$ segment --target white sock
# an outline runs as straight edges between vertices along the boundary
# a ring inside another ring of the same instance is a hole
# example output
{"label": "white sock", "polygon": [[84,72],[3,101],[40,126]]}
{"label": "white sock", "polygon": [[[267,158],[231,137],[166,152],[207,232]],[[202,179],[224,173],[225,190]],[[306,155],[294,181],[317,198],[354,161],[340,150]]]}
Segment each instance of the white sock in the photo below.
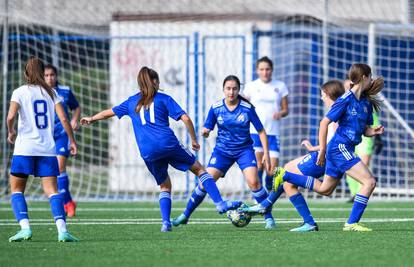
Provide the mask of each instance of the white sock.
{"label": "white sock", "polygon": [[55,221],[57,228],[58,232],[67,232],[66,223],[63,219],[58,219],[57,221],[56,219],[56,223]]}
{"label": "white sock", "polygon": [[19,221],[19,225],[20,225],[22,230],[29,229],[30,229],[30,227],[29,220],[27,219],[23,219]]}

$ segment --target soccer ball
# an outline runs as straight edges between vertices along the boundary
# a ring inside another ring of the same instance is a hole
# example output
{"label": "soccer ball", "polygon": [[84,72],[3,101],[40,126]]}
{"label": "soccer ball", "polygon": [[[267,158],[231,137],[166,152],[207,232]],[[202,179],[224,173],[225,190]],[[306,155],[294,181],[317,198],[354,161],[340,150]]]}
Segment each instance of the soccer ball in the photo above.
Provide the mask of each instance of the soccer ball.
{"label": "soccer ball", "polygon": [[227,211],[227,218],[231,221],[234,226],[239,227],[243,227],[247,226],[250,222],[252,217],[251,215],[238,209],[239,210],[231,210]]}

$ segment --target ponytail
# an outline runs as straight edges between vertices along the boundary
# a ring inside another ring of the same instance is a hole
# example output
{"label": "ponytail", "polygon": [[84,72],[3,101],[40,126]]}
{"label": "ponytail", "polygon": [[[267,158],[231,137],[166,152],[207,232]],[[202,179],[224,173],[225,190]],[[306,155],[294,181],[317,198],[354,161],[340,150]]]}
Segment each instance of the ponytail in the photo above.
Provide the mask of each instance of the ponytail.
{"label": "ponytail", "polygon": [[42,87],[48,94],[52,99],[54,99],[56,95],[55,95],[54,91],[46,82],[44,78],[44,74],[45,68],[43,62],[38,58],[34,57],[30,57],[26,64],[24,73],[27,84],[32,85],[36,85]]}
{"label": "ponytail", "polygon": [[146,110],[152,102],[155,95],[158,91],[158,86],[157,82],[159,82],[159,77],[157,72],[145,66],[140,69],[140,70],[138,74],[137,80],[141,93],[141,99],[139,100],[135,109],[136,113],[137,111],[138,113],[143,106]]}

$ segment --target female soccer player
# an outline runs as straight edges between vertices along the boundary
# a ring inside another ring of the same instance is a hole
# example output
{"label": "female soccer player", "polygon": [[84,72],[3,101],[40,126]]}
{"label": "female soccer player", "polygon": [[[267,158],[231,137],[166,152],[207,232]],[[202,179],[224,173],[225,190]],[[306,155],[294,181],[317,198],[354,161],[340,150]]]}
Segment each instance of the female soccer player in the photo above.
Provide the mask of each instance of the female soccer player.
{"label": "female soccer player", "polygon": [[[361,135],[372,136],[383,134],[384,130],[383,126],[370,127],[373,123],[372,112],[380,110],[380,101],[375,97],[383,88],[384,82],[382,78],[378,78],[372,82],[371,73],[371,68],[365,64],[358,63],[352,65],[349,71],[349,77],[352,83],[351,90],[338,99],[320,123],[319,136],[319,143],[320,149],[317,161],[318,166],[322,166],[326,163],[326,170],[323,182],[311,177],[287,172],[282,168],[277,168],[275,172],[274,184],[274,188],[278,188],[280,184],[286,181],[299,186],[305,187],[318,193],[324,195],[330,195],[338,184],[344,172],[353,177],[361,183],[361,188],[355,199],[353,207],[349,218],[342,229],[345,231],[372,231],[372,229],[362,226],[359,222],[362,215],[366,207],[369,198],[375,188],[376,183],[375,179],[367,167],[354,152],[355,146],[361,142]],[[327,130],[328,126],[331,121],[338,122],[338,127],[332,139],[327,146]]]}
{"label": "female soccer player", "polygon": [[[242,93],[256,108],[257,113],[263,125],[268,137],[269,147],[270,152],[271,170],[274,170],[279,164],[279,155],[280,149],[279,145],[280,127],[280,119],[288,115],[288,101],[287,97],[289,93],[285,83],[281,81],[272,79],[273,63],[268,57],[261,57],[256,64],[256,70],[259,77],[257,80],[247,83]],[[251,133],[257,158],[259,179],[262,181],[263,170],[262,159],[264,154],[262,144],[255,128],[251,125]],[[269,170],[266,174],[265,185],[269,192],[272,189],[273,173]]]}
{"label": "female soccer player", "polygon": [[[69,177],[66,171],[67,160],[70,156],[68,135],[66,133],[58,117],[56,115],[54,123],[54,138],[56,146],[56,152],[58,160],[60,173],[57,180],[58,191],[63,195],[64,207],[68,217],[72,217],[75,216],[76,204],[72,199],[69,189]],[[76,131],[79,127],[78,123],[81,110],[79,104],[71,90],[68,86],[59,85],[57,78],[57,68],[54,66],[49,64],[45,66],[45,79],[48,85],[56,91],[62,102],[61,103],[64,109],[66,115],[69,119],[68,107],[72,112],[72,118],[70,122],[73,131]]]}
{"label": "female soccer player", "polygon": [[[265,189],[258,178],[258,173],[256,159],[253,147],[253,142],[250,136],[250,123],[254,126],[258,133],[260,140],[263,145],[263,164],[270,168],[269,154],[267,136],[262,124],[255,111],[255,107],[240,95],[240,82],[237,76],[230,75],[225,78],[223,84],[223,89],[225,98],[212,105],[209,112],[202,131],[202,135],[207,138],[216,125],[218,126],[218,134],[215,147],[210,158],[207,171],[216,180],[224,176],[230,167],[237,162],[244,175],[256,201],[260,202],[268,197]],[[173,225],[177,226],[181,224],[186,224],[191,214],[202,201],[206,193],[200,184],[193,192],[189,200],[185,211],[177,218],[173,220]],[[265,228],[270,230],[276,226],[270,210],[264,214],[266,223]]]}
{"label": "female soccer player", "polygon": [[144,67],[139,71],[137,79],[140,91],[129,98],[119,105],[101,112],[90,117],[81,118],[81,125],[90,124],[96,121],[110,118],[116,115],[119,119],[126,115],[130,117],[133,125],[136,141],[141,155],[160,188],[159,201],[162,219],[162,232],[167,232],[172,230],[170,219],[171,207],[171,182],[167,170],[169,165],[182,171],[190,170],[199,177],[200,181],[214,202],[219,213],[223,213],[230,209],[234,209],[240,206],[241,202],[237,201],[233,202],[227,201],[223,201],[213,178],[197,160],[193,154],[185,148],[178,140],[169,126],[169,117],[177,120],[182,120],[189,132],[192,142],[192,146],[193,150],[199,150],[200,146],[197,141],[192,121],[182,108],[179,106],[173,98],[159,91],[159,77],[157,72],[147,67]]}
{"label": "female soccer player", "polygon": [[[302,143],[309,152],[307,155],[295,159],[287,163],[284,167],[286,171],[297,174],[315,177],[317,178],[323,176],[326,168],[316,165],[319,150],[319,146],[312,146],[308,140],[304,140]],[[299,232],[318,231],[318,227],[311,214],[305,200],[299,191],[297,186],[287,182],[286,181],[283,185],[284,190],[294,206],[305,222],[299,227],[290,230],[292,231]],[[333,80],[325,83],[321,88],[321,98],[327,108],[330,108],[339,97],[345,93],[344,85],[339,81]],[[271,191],[267,199],[256,205],[251,207],[242,208],[243,211],[254,214],[261,214],[267,211],[276,201],[281,194],[276,191]],[[336,129],[337,125],[336,123],[330,123],[328,131],[328,140],[331,139]]]}
{"label": "female soccer player", "polygon": [[[10,242],[30,240],[32,236],[24,193],[28,176],[33,175],[41,178],[43,189],[50,202],[51,209],[58,231],[58,242],[73,242],[79,240],[67,232],[62,196],[57,192],[56,177],[59,173],[58,162],[56,156],[55,143],[53,138],[55,110],[70,140],[69,148],[72,155],[76,155],[77,149],[72,130],[56,92],[44,81],[44,64],[39,58],[30,58],[25,67],[26,84],[13,91],[7,118],[8,138],[9,143],[15,144],[10,173],[11,203],[15,216],[21,227],[20,231],[15,235],[9,238]],[[17,135],[14,127],[14,123],[18,113],[19,115]]]}

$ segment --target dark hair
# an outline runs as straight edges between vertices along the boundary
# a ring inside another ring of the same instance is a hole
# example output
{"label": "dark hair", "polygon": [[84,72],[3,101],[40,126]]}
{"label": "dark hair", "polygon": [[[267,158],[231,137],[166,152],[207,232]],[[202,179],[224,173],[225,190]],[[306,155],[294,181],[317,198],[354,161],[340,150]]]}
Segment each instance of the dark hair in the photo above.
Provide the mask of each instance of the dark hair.
{"label": "dark hair", "polygon": [[[231,81],[235,81],[240,92],[241,84],[241,83],[238,77],[234,75],[229,75],[224,79],[223,84],[223,89],[224,87],[226,82]],[[238,93],[238,97],[239,99],[244,101],[248,103],[254,107],[250,101],[244,97],[239,94]]]}
{"label": "dark hair", "polygon": [[26,64],[24,73],[25,75],[26,82],[31,85],[37,85],[42,87],[48,94],[53,100],[55,96],[55,94],[53,90],[46,82],[44,78],[44,73],[45,69],[44,64],[39,58],[34,57],[30,57]]}
{"label": "dark hair", "polygon": [[[379,111],[381,108],[381,101],[376,94],[380,93],[384,86],[384,81],[382,77],[378,77],[378,78],[374,80],[369,88],[364,88],[362,95],[366,96],[372,105],[375,111]],[[349,77],[351,81],[351,88],[356,84],[361,83],[363,76],[368,77],[372,74],[371,69],[369,65],[361,63],[356,63],[351,66],[348,73]]]}
{"label": "dark hair", "polygon": [[327,94],[329,98],[335,101],[341,96],[345,93],[345,89],[343,84],[341,81],[337,80],[330,80],[322,85],[321,90]]}
{"label": "dark hair", "polygon": [[256,64],[256,68],[258,68],[259,64],[263,62],[267,63],[267,65],[268,63],[270,67],[273,71],[273,63],[271,59],[266,56],[264,56],[257,60]]}
{"label": "dark hair", "polygon": [[[56,67],[54,65],[50,64],[46,64],[45,66],[45,70],[49,69],[53,70],[53,71],[56,77],[57,75],[58,77],[58,72]],[[57,79],[56,78],[56,87],[59,83]]]}
{"label": "dark hair", "polygon": [[137,77],[138,86],[139,86],[141,93],[141,99],[139,100],[135,110],[138,112],[140,111],[141,107],[148,108],[149,106],[152,102],[155,95],[158,91],[158,84],[155,82],[159,82],[159,78],[158,73],[154,70],[145,66],[140,69],[140,70]]}

